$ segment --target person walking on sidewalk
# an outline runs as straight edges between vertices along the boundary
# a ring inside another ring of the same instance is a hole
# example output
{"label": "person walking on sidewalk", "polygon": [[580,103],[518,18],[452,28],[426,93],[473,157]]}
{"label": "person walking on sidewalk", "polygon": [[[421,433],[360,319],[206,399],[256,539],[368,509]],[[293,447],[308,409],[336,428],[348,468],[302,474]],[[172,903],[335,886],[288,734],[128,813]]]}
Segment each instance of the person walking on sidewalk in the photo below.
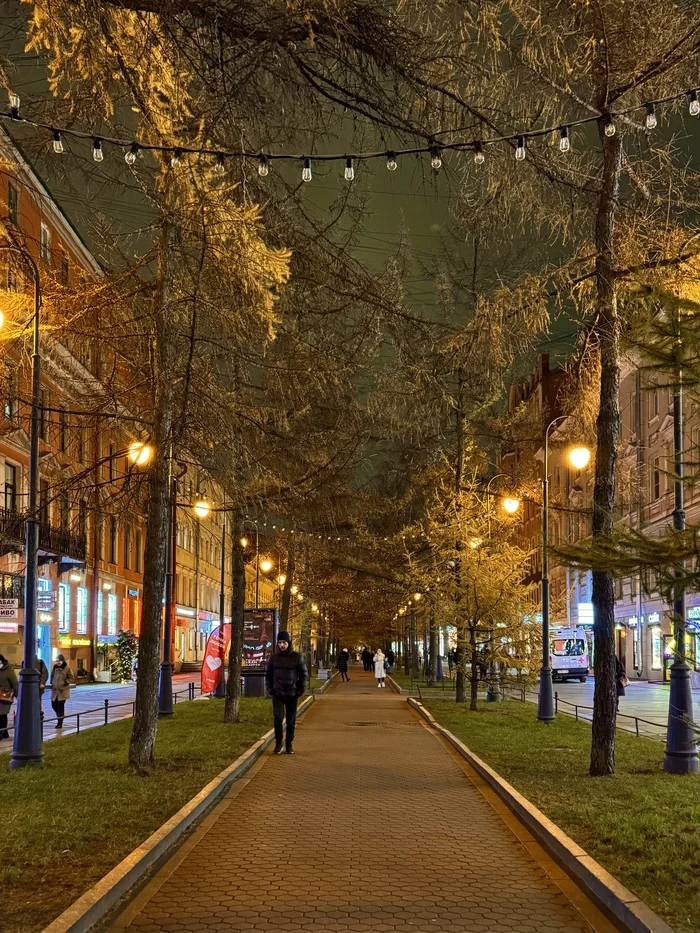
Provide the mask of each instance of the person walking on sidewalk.
{"label": "person walking on sidewalk", "polygon": [[11,710],[14,700],[17,696],[18,692],[18,682],[17,677],[13,668],[9,661],[0,653],[0,739],[9,739],[8,724],[8,716]]}
{"label": "person walking on sidewalk", "polygon": [[265,672],[265,677],[267,692],[272,697],[274,729],[276,743],[274,753],[281,754],[285,749],[283,742],[283,721],[286,717],[286,754],[294,754],[293,745],[298,699],[305,692],[308,676],[305,661],[300,653],[292,650],[291,637],[286,630],[278,633],[276,650],[269,659]]}
{"label": "person walking on sidewalk", "polygon": [[349,653],[348,648],[343,648],[338,658],[337,667],[341,674],[341,680],[349,682],[350,679],[348,675]]}
{"label": "person walking on sidewalk", "polygon": [[615,660],[616,675],[615,673],[616,689],[616,711],[619,711],[619,700],[621,696],[625,696],[625,688],[629,685],[629,681],[626,675],[625,668],[616,655]]}
{"label": "person walking on sidewalk", "polygon": [[363,665],[363,670],[368,673],[371,669],[372,656],[370,651],[369,651],[368,647],[365,647],[362,652],[361,656]]}
{"label": "person walking on sidewalk", "polygon": [[378,681],[378,688],[385,688],[385,683],[386,670],[385,668],[386,658],[381,648],[379,648],[373,657],[375,672],[375,676]]}
{"label": "person walking on sidewalk", "polygon": [[395,654],[392,648],[389,648],[386,654],[386,660],[388,665],[387,669],[390,674],[392,670],[395,662]]}
{"label": "person walking on sidewalk", "polygon": [[70,697],[70,686],[76,682],[72,671],[65,660],[64,655],[59,653],[52,669],[50,682],[52,687],[51,704],[57,718],[55,729],[59,730],[63,728],[63,722],[65,711],[65,703]]}

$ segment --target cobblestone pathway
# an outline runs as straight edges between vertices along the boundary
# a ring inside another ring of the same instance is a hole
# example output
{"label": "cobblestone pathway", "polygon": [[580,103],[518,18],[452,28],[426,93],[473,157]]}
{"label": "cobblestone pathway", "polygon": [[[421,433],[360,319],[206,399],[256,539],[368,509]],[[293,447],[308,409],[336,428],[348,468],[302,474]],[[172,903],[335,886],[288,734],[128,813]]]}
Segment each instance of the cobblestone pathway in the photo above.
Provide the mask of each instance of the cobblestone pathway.
{"label": "cobblestone pathway", "polygon": [[220,933],[257,931],[330,933],[334,931],[417,933],[439,930],[454,933],[611,933],[614,928],[560,871],[522,827],[439,737],[427,730],[401,697],[376,687],[373,678],[356,671],[349,684],[338,684],[313,707],[298,729],[295,756],[266,756],[243,781],[236,784],[208,818],[108,928],[113,933]]}

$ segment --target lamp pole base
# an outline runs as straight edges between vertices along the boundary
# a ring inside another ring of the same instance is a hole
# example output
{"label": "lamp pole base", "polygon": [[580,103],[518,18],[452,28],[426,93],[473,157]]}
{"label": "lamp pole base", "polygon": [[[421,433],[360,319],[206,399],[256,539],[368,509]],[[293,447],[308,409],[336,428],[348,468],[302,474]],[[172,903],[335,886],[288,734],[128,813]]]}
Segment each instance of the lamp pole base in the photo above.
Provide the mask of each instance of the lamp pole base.
{"label": "lamp pole base", "polygon": [[39,672],[34,668],[23,668],[19,675],[19,685],[17,706],[16,725],[14,732],[13,751],[9,766],[13,770],[32,765],[39,765],[43,762],[42,743],[41,703],[39,688]]}
{"label": "lamp pole base", "polygon": [[676,774],[698,773],[700,767],[696,737],[693,727],[693,703],[690,668],[685,661],[675,661],[670,668],[670,685],[669,708],[666,751],[663,767],[666,772]]}
{"label": "lamp pole base", "polygon": [[173,715],[173,692],[172,685],[173,663],[162,662],[160,669],[159,692],[159,706],[158,713],[159,717],[169,716]]}
{"label": "lamp pole base", "polygon": [[550,722],[555,720],[552,673],[551,667],[543,667],[540,672],[539,696],[537,717],[539,721]]}

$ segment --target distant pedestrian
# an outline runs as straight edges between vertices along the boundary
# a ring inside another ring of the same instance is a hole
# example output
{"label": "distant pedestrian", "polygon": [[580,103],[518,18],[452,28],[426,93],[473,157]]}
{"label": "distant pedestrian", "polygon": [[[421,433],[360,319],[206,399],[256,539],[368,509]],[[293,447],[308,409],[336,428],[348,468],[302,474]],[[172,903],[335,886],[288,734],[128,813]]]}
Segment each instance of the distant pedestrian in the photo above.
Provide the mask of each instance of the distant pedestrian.
{"label": "distant pedestrian", "polygon": [[298,700],[306,690],[308,674],[303,656],[298,652],[292,650],[291,637],[287,631],[279,631],[277,638],[276,650],[271,656],[265,669],[265,681],[268,694],[272,697],[274,729],[276,743],[274,753],[281,754],[285,749],[283,742],[283,720],[286,719],[286,754],[294,754],[293,746]]}
{"label": "distant pedestrian", "polygon": [[621,696],[625,696],[625,689],[629,682],[623,665],[617,657],[615,659],[615,671],[616,693],[616,711],[619,710],[619,699]]}
{"label": "distant pedestrian", "polygon": [[386,657],[380,647],[373,657],[375,677],[378,679],[378,688],[385,688],[386,666]]}
{"label": "distant pedestrian", "polygon": [[8,724],[8,715],[11,711],[12,705],[18,693],[18,682],[17,677],[12,666],[4,656],[0,653],[0,739],[9,739]]}
{"label": "distant pedestrian", "polygon": [[52,669],[50,682],[52,689],[51,704],[57,719],[55,729],[62,729],[65,711],[65,703],[70,697],[70,686],[76,682],[73,673],[62,654],[58,654]]}
{"label": "distant pedestrian", "polygon": [[361,657],[363,665],[363,670],[368,673],[371,669],[372,661],[372,655],[367,646],[363,650]]}
{"label": "distant pedestrian", "polygon": [[349,652],[347,648],[343,648],[338,658],[337,667],[341,674],[341,680],[344,681],[349,682],[350,679],[348,675],[348,668],[350,656]]}
{"label": "distant pedestrian", "polygon": [[39,673],[39,682],[40,698],[44,694],[49,675],[48,669],[44,661],[38,655],[35,656],[34,667]]}
{"label": "distant pedestrian", "polygon": [[393,669],[395,661],[395,654],[393,650],[389,648],[386,654],[386,658],[388,665],[388,673],[391,673]]}

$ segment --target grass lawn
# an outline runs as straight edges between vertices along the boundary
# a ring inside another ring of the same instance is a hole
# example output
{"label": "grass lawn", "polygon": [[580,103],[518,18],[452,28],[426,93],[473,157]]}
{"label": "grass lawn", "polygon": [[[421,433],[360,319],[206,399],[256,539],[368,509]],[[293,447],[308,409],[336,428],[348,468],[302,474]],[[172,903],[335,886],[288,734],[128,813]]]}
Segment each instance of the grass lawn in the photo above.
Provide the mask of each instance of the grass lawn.
{"label": "grass lawn", "polygon": [[0,755],[0,794],[4,844],[0,871],[2,933],[29,933],[43,928],[169,818],[271,727],[270,700],[243,698],[241,724],[223,725],[221,703],[206,701],[177,704],[174,717],[159,721],[155,768],[147,778],[135,775],[126,764],[131,721],[125,720],[44,744],[45,767],[8,771],[9,754]]}
{"label": "grass lawn", "polygon": [[700,913],[700,776],[671,776],[662,772],[663,748],[658,741],[617,732],[617,774],[607,778],[588,777],[591,726],[560,715],[552,725],[537,722],[535,705],[511,700],[483,707],[476,714],[450,700],[430,699],[424,702],[435,718],[528,798],[626,886],[638,894],[679,932],[698,933]]}
{"label": "grass lawn", "polygon": [[[439,682],[437,680],[431,688],[427,688],[425,679],[422,677],[413,680],[413,693],[418,697],[418,685],[423,693],[427,690],[431,692],[438,691],[441,695],[443,692],[447,695],[451,694],[454,695],[455,687],[454,681],[445,675],[444,680]],[[411,676],[396,670],[389,675],[402,689],[408,692],[411,690]]]}

